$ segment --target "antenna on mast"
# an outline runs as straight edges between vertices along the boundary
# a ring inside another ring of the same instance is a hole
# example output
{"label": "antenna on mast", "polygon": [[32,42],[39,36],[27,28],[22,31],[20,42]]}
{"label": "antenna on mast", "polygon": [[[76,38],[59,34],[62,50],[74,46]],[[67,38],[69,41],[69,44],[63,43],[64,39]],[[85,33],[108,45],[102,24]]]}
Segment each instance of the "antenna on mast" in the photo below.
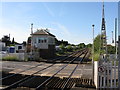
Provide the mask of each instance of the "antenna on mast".
{"label": "antenna on mast", "polygon": [[33,23],[31,23],[31,34],[33,34]]}
{"label": "antenna on mast", "polygon": [[105,18],[104,11],[104,0],[103,1],[103,7],[102,14],[102,18]]}

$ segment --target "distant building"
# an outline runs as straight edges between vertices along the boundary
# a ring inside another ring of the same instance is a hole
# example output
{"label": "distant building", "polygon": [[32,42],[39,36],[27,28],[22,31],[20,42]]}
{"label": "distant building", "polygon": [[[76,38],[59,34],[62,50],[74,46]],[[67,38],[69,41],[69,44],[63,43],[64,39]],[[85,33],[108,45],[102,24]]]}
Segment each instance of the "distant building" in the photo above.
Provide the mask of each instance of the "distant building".
{"label": "distant building", "polygon": [[[34,55],[37,51],[39,53],[39,57],[45,58],[49,58],[54,57],[55,53],[55,36],[48,31],[48,29],[37,29],[37,31],[31,34],[31,38],[32,39],[27,41],[30,42],[31,41],[31,50],[30,50]],[[30,44],[28,44],[29,49],[30,48]]]}
{"label": "distant building", "polygon": [[0,41],[0,51],[6,51],[7,49],[6,45],[5,44],[5,43]]}
{"label": "distant building", "polygon": [[25,52],[25,48],[27,48],[22,44],[15,44],[15,47],[16,53],[24,53]]}
{"label": "distant building", "polygon": [[7,46],[7,48],[8,50],[7,49],[8,53],[25,53],[25,46],[22,44],[16,44],[13,46]]}

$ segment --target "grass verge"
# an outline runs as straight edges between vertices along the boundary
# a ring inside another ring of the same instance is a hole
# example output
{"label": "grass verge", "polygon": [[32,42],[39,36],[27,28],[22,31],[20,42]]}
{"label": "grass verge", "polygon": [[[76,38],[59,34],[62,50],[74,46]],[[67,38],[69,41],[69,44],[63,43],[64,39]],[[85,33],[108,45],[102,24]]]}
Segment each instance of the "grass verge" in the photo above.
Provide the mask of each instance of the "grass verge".
{"label": "grass verge", "polygon": [[13,61],[17,61],[18,60],[17,57],[13,56],[7,56],[3,58],[2,59],[2,60]]}

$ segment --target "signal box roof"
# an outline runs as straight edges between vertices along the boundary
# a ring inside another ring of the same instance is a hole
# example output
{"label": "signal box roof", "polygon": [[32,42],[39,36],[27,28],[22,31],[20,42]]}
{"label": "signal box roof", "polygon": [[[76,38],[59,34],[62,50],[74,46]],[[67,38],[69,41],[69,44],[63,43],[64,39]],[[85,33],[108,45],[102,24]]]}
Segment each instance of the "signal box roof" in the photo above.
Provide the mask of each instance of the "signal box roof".
{"label": "signal box roof", "polygon": [[47,30],[49,29],[37,29],[37,31],[30,35],[48,35],[54,37],[56,37]]}

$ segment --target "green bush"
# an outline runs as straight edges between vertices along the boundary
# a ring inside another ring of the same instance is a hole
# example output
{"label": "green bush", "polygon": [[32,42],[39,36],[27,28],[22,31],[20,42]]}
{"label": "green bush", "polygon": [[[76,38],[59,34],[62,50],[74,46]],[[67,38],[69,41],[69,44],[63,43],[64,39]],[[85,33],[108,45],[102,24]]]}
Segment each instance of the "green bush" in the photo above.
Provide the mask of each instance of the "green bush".
{"label": "green bush", "polygon": [[94,61],[98,61],[100,57],[100,54],[98,53],[94,53],[94,59],[93,57]]}
{"label": "green bush", "polygon": [[14,61],[18,60],[17,57],[13,56],[7,56],[1,59],[4,60]]}
{"label": "green bush", "polygon": [[70,45],[67,46],[67,51],[72,52],[73,51],[73,47]]}
{"label": "green bush", "polygon": [[60,45],[61,53],[64,53],[66,50],[65,45],[63,44]]}

